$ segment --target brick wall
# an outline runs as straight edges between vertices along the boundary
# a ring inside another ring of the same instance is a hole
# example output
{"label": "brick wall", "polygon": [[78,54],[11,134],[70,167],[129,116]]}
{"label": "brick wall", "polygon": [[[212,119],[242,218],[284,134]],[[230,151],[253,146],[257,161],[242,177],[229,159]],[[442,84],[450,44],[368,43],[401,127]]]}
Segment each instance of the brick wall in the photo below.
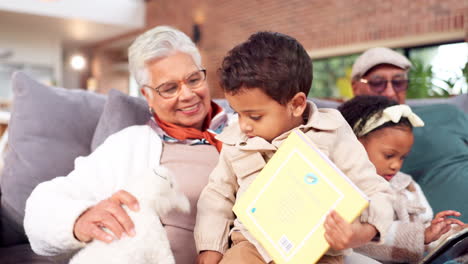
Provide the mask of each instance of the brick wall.
{"label": "brick wall", "polygon": [[417,45],[439,42],[436,34],[447,32],[465,32],[454,36],[460,40],[468,40],[468,0],[354,0],[318,0],[312,1],[302,0],[197,0],[150,0],[147,4],[147,28],[163,24],[175,26],[191,36],[194,20],[202,21],[201,31],[202,37],[199,46],[210,77],[213,97],[221,97],[222,94],[213,76],[226,52],[235,45],[247,39],[250,34],[260,30],[267,30],[278,31],[292,36],[299,40],[307,50],[311,52],[334,48],[345,48],[351,45],[384,41],[421,36],[432,34],[437,37],[424,40]]}

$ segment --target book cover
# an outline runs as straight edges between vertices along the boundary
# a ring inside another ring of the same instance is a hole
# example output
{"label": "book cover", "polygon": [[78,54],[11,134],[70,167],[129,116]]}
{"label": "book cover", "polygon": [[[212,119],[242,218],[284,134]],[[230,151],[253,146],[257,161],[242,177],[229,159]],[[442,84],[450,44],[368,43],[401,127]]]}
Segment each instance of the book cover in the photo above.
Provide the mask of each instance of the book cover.
{"label": "book cover", "polygon": [[287,263],[293,264],[316,263],[329,247],[324,237],[324,230],[323,223],[328,213],[334,208],[346,221],[351,222],[368,206],[368,199],[312,142],[304,133],[296,129],[286,139],[249,187],[235,203],[233,210],[237,217],[248,230],[262,245],[277,264]]}
{"label": "book cover", "polygon": [[468,263],[468,227],[466,224],[465,227],[459,231],[449,236],[445,239],[435,248],[424,257],[418,264],[437,264],[450,263],[454,264],[463,263]]}

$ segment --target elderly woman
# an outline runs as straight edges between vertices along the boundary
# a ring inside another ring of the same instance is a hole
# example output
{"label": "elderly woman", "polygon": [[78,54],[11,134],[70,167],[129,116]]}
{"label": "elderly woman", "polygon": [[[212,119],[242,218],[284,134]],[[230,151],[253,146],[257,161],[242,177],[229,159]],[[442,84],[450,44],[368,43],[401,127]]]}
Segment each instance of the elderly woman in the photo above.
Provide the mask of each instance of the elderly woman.
{"label": "elderly woman", "polygon": [[[58,177],[37,186],[27,201],[24,225],[33,250],[40,255],[55,255],[74,251],[94,239],[109,242],[125,235],[133,236],[135,231],[132,220],[122,208],[124,204],[134,211],[138,211],[138,202],[132,194],[122,190],[128,181],[138,181],[142,171],[159,166],[167,168],[179,184],[179,188],[189,199],[191,206],[191,214],[172,212],[161,219],[169,238],[177,263],[194,263],[196,255],[193,233],[198,197],[218,159],[221,144],[214,138],[215,134],[221,132],[227,122],[227,116],[221,108],[211,101],[205,70],[202,66],[199,51],[191,40],[184,33],[166,26],[159,26],[148,31],[138,37],[129,49],[129,60],[131,73],[137,81],[153,115],[146,125],[129,127],[111,136],[94,152],[87,157],[78,158],[75,163],[75,168],[67,177]],[[109,236],[102,228],[108,228],[116,237]]]}

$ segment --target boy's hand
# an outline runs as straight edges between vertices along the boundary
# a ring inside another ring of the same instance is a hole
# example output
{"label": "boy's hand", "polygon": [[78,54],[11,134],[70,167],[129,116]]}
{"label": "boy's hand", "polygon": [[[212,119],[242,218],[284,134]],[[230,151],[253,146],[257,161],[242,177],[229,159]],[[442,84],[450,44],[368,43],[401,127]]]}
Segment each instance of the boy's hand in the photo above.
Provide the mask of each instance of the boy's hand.
{"label": "boy's hand", "polygon": [[367,223],[361,223],[357,218],[353,223],[349,223],[344,220],[337,212],[331,211],[327,217],[324,223],[325,233],[325,238],[329,244],[332,249],[339,250],[358,247],[367,243],[378,233],[375,227]]}
{"label": "boy's hand", "polygon": [[456,211],[449,210],[439,212],[431,222],[431,225],[425,229],[425,237],[424,244],[428,244],[440,238],[440,237],[451,229],[451,225],[454,224],[461,226],[464,226],[464,223],[457,219],[453,218],[446,218],[449,216],[453,216],[457,217],[461,216],[461,213]]}
{"label": "boy's hand", "polygon": [[223,256],[224,255],[219,252],[215,251],[211,251],[207,250],[209,251],[202,251],[197,257],[196,264],[218,264],[221,260]]}

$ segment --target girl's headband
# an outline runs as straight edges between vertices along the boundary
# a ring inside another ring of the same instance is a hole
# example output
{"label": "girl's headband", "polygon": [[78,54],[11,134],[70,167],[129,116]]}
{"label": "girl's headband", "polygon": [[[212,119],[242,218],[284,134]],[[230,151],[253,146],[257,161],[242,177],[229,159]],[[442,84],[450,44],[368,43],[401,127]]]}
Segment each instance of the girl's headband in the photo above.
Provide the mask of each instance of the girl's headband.
{"label": "girl's headband", "polygon": [[357,137],[361,137],[367,134],[373,130],[390,121],[397,123],[401,120],[402,117],[406,117],[409,121],[413,127],[420,127],[424,126],[424,122],[414,113],[413,113],[411,109],[408,105],[400,104],[401,105],[396,105],[388,107],[384,109],[380,116],[380,112],[373,115],[367,120],[360,119],[353,128],[356,133],[356,130],[362,122],[366,122],[364,126],[360,133],[356,134]]}

